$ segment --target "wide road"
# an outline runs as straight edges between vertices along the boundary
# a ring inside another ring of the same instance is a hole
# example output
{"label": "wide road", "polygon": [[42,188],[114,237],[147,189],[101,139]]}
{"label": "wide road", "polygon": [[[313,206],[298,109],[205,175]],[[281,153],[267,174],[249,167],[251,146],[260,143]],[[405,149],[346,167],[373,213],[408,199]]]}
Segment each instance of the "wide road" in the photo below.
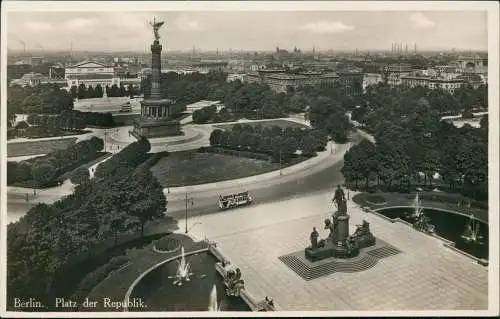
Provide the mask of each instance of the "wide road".
{"label": "wide road", "polygon": [[[275,179],[252,182],[248,184],[229,187],[222,189],[193,192],[188,193],[188,207],[187,212],[189,217],[219,212],[218,199],[218,194],[225,194],[236,193],[242,191],[249,191],[255,202],[251,205],[258,205],[267,202],[280,201],[294,197],[304,196],[332,189],[345,181],[340,171],[343,165],[343,155],[350,145],[342,145],[342,147],[332,154],[325,160],[313,167],[287,175],[285,169],[283,177],[278,175]],[[177,219],[185,217],[186,209],[185,193],[166,193],[168,202],[167,209],[167,215],[171,216]]]}

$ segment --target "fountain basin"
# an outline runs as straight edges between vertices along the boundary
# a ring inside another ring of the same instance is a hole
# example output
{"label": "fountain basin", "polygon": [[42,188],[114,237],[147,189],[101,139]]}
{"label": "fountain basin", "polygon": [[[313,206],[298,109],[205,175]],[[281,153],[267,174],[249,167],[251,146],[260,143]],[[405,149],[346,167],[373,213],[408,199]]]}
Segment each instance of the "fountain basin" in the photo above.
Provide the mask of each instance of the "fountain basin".
{"label": "fountain basin", "polygon": [[222,278],[216,270],[215,265],[219,260],[206,250],[196,254],[190,255],[186,252],[186,260],[190,265],[190,270],[193,274],[190,277],[190,281],[185,282],[180,286],[173,285],[174,279],[168,278],[176,274],[180,257],[167,261],[152,270],[143,277],[132,290],[130,294],[130,298],[141,298],[147,306],[147,308],[135,309],[128,309],[131,311],[208,311],[211,301],[210,295],[215,284],[217,295],[217,302],[221,311],[251,311],[249,307],[241,298],[237,297],[226,296],[225,291],[225,286]]}
{"label": "fountain basin", "polygon": [[[462,213],[439,209],[424,207],[424,213],[430,220],[430,224],[435,226],[434,232],[437,236],[453,243],[455,248],[479,259],[487,260],[489,251],[489,239],[488,224],[481,220],[475,219],[479,222],[480,228],[480,232],[484,237],[484,244],[473,243],[464,241],[461,237],[468,222],[470,217]],[[391,207],[376,209],[375,212],[392,220],[400,220],[407,224],[411,224],[412,220],[407,217],[408,212],[413,211],[414,207],[410,206],[400,206],[396,207]]]}

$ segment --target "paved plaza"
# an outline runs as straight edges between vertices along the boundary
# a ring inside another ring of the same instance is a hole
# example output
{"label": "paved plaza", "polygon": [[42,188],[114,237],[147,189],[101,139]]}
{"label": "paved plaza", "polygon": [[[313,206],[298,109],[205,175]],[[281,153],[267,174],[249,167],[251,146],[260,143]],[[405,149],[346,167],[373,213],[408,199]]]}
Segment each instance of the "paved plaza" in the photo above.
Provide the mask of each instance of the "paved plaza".
{"label": "paved plaza", "polygon": [[[227,211],[222,213],[195,217],[188,220],[191,236],[200,239],[207,237],[215,242],[234,265],[241,268],[247,289],[258,299],[268,296],[273,297],[280,311],[304,311],[321,310],[326,311],[361,310],[486,310],[488,306],[488,269],[445,247],[440,240],[418,232],[400,223],[390,223],[377,216],[363,212],[350,200],[349,207],[351,234],[364,218],[370,223],[371,230],[375,236],[399,249],[402,253],[382,259],[372,268],[357,273],[338,273],[306,282],[277,258],[302,249],[309,245],[309,235],[313,226],[317,226],[321,238],[327,237],[328,231],[323,229],[323,220],[329,216],[331,193],[319,193],[278,203],[272,203]],[[185,221],[179,220],[179,226],[183,226]]]}

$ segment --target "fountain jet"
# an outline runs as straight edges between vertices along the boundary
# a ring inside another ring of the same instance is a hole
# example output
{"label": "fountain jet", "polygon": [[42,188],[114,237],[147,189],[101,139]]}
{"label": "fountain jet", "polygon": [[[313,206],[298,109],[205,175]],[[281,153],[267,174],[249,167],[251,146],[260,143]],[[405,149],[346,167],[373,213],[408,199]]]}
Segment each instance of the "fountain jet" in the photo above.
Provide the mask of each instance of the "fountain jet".
{"label": "fountain jet", "polygon": [[220,311],[220,310],[217,299],[217,289],[215,284],[214,284],[211,291],[210,296],[209,302],[208,311]]}
{"label": "fountain jet", "polygon": [[181,254],[180,261],[177,261],[178,263],[177,271],[175,276],[169,276],[169,278],[173,278],[174,279],[173,284],[179,286],[181,286],[183,282],[187,282],[190,281],[190,276],[193,275],[190,268],[190,265],[187,261],[186,263],[184,247],[182,245],[181,248]]}
{"label": "fountain jet", "polygon": [[421,206],[421,201],[419,197],[419,193],[417,192],[415,197],[412,203],[413,210],[405,216],[413,222],[413,227],[418,230],[424,232],[430,233],[434,233],[435,229],[435,226],[429,223],[430,219],[424,213],[424,209],[422,205]]}
{"label": "fountain jet", "polygon": [[465,230],[461,237],[465,242],[470,243],[481,244],[485,243],[481,240],[485,237],[479,234],[480,224],[480,222],[475,218],[474,214],[471,214]]}

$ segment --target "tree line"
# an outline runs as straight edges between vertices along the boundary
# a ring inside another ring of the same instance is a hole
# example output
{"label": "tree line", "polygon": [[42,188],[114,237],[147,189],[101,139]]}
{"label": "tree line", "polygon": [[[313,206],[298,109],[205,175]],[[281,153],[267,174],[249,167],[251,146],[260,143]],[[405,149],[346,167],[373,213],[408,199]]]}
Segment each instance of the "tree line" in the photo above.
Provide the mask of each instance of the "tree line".
{"label": "tree line", "polygon": [[104,146],[103,140],[93,136],[91,139],[81,141],[63,150],[58,150],[50,153],[44,156],[18,162],[13,162],[9,161],[7,164],[7,183],[10,184],[27,181],[31,180],[35,182],[35,187],[40,188],[57,183],[60,176],[69,171],[98,157]]}
{"label": "tree line", "polygon": [[232,126],[230,130],[223,130],[217,129],[212,132],[210,138],[210,145],[213,146],[232,149],[246,152],[266,154],[270,156],[274,162],[289,162],[296,152],[300,151],[302,155],[310,157],[315,156],[317,151],[321,151],[325,149],[327,142],[327,136],[322,132],[318,130],[312,130],[288,127],[284,129],[278,126],[266,127],[259,125],[254,126],[247,124],[242,125],[238,123]]}
{"label": "tree line", "polygon": [[357,102],[358,107],[352,109],[352,118],[366,126],[369,129],[373,130],[378,123],[385,118],[400,118],[408,115],[413,112],[412,105],[421,98],[425,98],[431,110],[436,111],[440,116],[451,115],[466,114],[479,109],[484,110],[488,110],[488,89],[487,85],[482,85],[475,89],[471,86],[465,86],[455,90],[453,94],[447,91],[439,89],[435,90],[423,87],[410,88],[400,87],[391,87],[385,84],[380,84],[367,87],[366,92]]}
{"label": "tree line", "polygon": [[73,109],[73,99],[70,93],[65,90],[60,88],[57,84],[42,84],[34,87],[23,87],[16,85],[9,87],[7,91],[7,103],[8,113],[15,114],[58,114],[65,110],[69,110]]}
{"label": "tree line", "polygon": [[104,89],[99,83],[95,87],[91,86],[87,86],[83,83],[78,86],[72,86],[70,89],[70,93],[73,98],[83,99],[94,98],[102,98],[104,95],[104,90],[106,90],[106,95],[109,97],[122,97],[127,96],[132,97],[139,93],[131,84],[126,87],[122,84],[118,85],[114,84],[111,86],[106,85]]}
{"label": "tree line", "polygon": [[[95,177],[75,187],[74,193],[52,204],[39,204],[30,209],[19,221],[9,224],[7,230],[7,296],[9,305],[13,305],[13,299],[34,297],[48,306],[54,305],[54,297],[69,297],[75,290],[79,282],[86,274],[99,265],[94,252],[99,246],[109,239],[113,240],[118,235],[143,230],[145,223],[150,220],[162,217],[166,207],[166,200],[162,187],[144,164],[134,167],[138,162],[137,158],[146,158],[145,153],[149,151],[149,142],[143,140],[133,143],[116,154],[121,159],[109,159],[122,168],[114,170],[112,175],[108,168],[99,168]],[[107,261],[99,259],[101,265]],[[133,150],[140,153],[132,154]]]}
{"label": "tree line", "polygon": [[381,180],[386,189],[390,189],[394,182],[399,182],[398,189],[409,189],[410,185],[421,184],[420,175],[423,174],[423,185],[431,187],[434,174],[438,173],[451,190],[459,189],[463,194],[482,200],[488,199],[488,129],[487,118],[482,119],[480,128],[475,128],[469,125],[458,128],[451,123],[440,121],[440,116],[438,111],[432,108],[425,97],[407,105],[413,110],[403,117],[388,117],[374,126],[369,126],[375,133],[375,145],[366,140],[353,147],[345,154],[343,172],[346,179],[352,182],[364,181],[367,188],[370,180],[376,179],[378,185]]}

